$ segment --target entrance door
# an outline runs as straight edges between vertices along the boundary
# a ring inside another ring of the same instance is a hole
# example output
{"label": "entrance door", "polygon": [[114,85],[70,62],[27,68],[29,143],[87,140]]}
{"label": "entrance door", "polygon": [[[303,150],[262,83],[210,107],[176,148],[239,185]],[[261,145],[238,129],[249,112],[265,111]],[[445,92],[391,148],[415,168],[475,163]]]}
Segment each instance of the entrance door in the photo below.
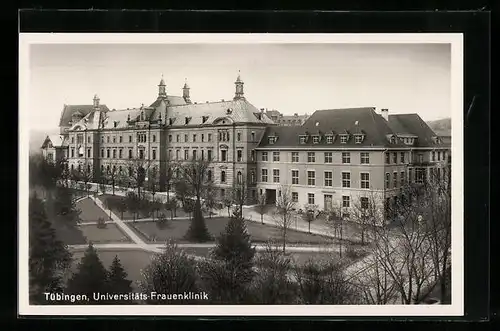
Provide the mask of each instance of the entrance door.
{"label": "entrance door", "polygon": [[266,189],[266,196],[267,204],[275,204],[276,202],[276,190],[274,189]]}
{"label": "entrance door", "polygon": [[324,197],[324,210],[327,211],[331,209],[332,207],[333,202],[333,198],[331,194],[325,194]]}

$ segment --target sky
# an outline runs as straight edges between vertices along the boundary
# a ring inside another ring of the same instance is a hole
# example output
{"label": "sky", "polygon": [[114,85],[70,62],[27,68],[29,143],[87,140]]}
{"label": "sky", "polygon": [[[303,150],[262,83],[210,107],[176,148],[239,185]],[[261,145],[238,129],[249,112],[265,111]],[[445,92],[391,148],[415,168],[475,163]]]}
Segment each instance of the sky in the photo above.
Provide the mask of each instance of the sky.
{"label": "sky", "polygon": [[30,46],[30,79],[29,84],[30,130],[56,130],[64,104],[91,104],[94,94],[99,95],[101,104],[105,104],[111,109],[123,109],[150,105],[157,98],[159,81],[163,75],[167,88],[167,95],[182,95],[182,87],[187,79],[190,88],[191,100],[199,102],[229,100],[234,96],[234,83],[239,71],[244,82],[244,91],[246,99],[258,108],[276,109],[284,114],[310,114],[319,109],[363,107],[389,108],[389,114],[418,113],[426,121],[450,117],[451,53],[449,44],[202,44],[36,44]]}

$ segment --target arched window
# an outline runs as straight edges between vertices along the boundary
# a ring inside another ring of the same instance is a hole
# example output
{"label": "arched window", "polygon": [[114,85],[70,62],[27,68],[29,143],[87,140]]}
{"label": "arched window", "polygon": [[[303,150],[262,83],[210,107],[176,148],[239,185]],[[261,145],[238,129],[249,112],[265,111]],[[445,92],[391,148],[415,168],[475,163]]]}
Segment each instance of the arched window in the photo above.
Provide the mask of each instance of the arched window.
{"label": "arched window", "polygon": [[242,178],[242,174],[239,170],[237,174],[237,182],[238,184],[242,184],[243,179]]}
{"label": "arched window", "polygon": [[226,180],[226,175],[225,171],[221,171],[221,181],[223,184]]}
{"label": "arched window", "polygon": [[208,181],[211,181],[212,179],[212,172],[213,171],[209,170],[207,172],[207,177]]}

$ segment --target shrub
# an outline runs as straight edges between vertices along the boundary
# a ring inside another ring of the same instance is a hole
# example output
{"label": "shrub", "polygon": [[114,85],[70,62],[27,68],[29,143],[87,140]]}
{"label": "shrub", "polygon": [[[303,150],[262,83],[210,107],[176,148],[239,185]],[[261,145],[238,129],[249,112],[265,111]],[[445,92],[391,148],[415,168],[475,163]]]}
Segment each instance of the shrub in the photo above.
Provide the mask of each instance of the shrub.
{"label": "shrub", "polygon": [[104,218],[100,217],[97,221],[97,228],[102,229],[107,227],[107,226],[106,222]]}

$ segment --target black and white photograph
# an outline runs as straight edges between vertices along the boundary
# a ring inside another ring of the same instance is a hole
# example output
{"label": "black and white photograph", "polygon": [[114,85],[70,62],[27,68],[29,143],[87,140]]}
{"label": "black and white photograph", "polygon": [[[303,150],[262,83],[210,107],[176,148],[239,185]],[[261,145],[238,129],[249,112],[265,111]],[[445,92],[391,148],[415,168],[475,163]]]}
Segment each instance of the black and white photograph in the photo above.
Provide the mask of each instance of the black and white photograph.
{"label": "black and white photograph", "polygon": [[462,35],[456,34],[63,34],[20,34],[19,201],[19,314],[40,315],[220,315],[333,316],[380,315],[403,316],[463,314],[463,74]]}

